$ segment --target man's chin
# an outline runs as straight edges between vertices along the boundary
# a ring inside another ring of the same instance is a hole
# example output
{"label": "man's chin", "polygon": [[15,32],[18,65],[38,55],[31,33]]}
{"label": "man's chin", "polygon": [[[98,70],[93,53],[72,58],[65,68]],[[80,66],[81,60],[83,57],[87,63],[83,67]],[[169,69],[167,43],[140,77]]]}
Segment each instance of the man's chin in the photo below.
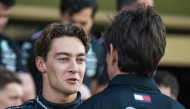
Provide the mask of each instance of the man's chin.
{"label": "man's chin", "polygon": [[69,90],[68,93],[71,94],[75,94],[80,90],[73,89],[75,90]]}

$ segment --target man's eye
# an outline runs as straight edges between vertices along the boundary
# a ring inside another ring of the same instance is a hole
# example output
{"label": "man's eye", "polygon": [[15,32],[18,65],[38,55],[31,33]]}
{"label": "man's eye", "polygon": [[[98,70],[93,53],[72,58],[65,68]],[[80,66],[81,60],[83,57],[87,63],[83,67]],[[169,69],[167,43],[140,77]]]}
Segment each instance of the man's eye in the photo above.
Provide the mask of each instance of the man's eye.
{"label": "man's eye", "polygon": [[85,59],[77,59],[78,62],[81,63],[85,61]]}
{"label": "man's eye", "polygon": [[69,59],[67,58],[60,58],[57,60],[63,61],[67,61]]}
{"label": "man's eye", "polygon": [[20,98],[16,96],[14,97],[10,97],[10,99],[15,100]]}
{"label": "man's eye", "polygon": [[83,26],[87,24],[87,22],[81,22],[81,26],[82,24]]}

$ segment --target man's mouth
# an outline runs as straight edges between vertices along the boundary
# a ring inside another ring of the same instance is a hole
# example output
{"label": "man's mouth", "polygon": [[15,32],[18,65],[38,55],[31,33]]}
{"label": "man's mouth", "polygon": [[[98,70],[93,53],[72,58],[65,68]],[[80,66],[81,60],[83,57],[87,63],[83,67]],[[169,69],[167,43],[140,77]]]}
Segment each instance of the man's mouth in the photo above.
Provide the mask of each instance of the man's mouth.
{"label": "man's mouth", "polygon": [[70,78],[65,81],[69,82],[67,83],[74,84],[78,82],[78,79],[74,78]]}
{"label": "man's mouth", "polygon": [[74,81],[79,81],[75,78],[71,78],[67,80]]}

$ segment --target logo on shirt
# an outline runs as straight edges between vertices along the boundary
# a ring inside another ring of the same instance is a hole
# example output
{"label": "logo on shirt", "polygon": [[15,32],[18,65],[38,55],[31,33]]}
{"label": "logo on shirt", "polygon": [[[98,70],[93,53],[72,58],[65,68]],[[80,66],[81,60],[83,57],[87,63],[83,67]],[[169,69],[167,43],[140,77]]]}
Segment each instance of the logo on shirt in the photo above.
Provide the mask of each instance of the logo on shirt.
{"label": "logo on shirt", "polygon": [[134,97],[137,102],[151,103],[151,99],[149,95],[148,94],[138,93],[134,93]]}
{"label": "logo on shirt", "polygon": [[136,109],[133,107],[128,107],[125,109]]}
{"label": "logo on shirt", "polygon": [[98,61],[95,53],[92,48],[92,46],[90,43],[90,48],[86,56],[86,70],[85,75],[90,78],[94,76],[96,74],[97,64]]}
{"label": "logo on shirt", "polygon": [[2,57],[1,62],[6,68],[10,70],[15,72],[16,71],[16,67],[17,61],[16,62],[17,57],[16,54],[13,49],[10,48],[8,42],[5,40],[1,40],[0,42],[1,56]]}

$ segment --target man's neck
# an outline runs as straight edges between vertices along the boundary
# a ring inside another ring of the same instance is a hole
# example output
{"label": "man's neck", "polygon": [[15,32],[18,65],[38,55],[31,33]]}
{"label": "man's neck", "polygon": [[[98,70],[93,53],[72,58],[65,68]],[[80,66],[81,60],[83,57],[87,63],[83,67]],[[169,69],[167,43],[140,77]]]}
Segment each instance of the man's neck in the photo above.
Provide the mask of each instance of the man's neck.
{"label": "man's neck", "polygon": [[116,70],[113,75],[114,76],[111,76],[110,80],[111,80],[116,76],[120,74],[138,74],[134,72],[131,73],[127,72],[123,72],[119,70]]}
{"label": "man's neck", "polygon": [[54,103],[62,104],[74,102],[72,101],[76,100],[77,96],[77,93],[73,94],[63,94],[62,92],[51,89],[53,88],[50,88],[46,89],[48,88],[43,88],[42,93],[43,98],[44,98],[48,101]]}

